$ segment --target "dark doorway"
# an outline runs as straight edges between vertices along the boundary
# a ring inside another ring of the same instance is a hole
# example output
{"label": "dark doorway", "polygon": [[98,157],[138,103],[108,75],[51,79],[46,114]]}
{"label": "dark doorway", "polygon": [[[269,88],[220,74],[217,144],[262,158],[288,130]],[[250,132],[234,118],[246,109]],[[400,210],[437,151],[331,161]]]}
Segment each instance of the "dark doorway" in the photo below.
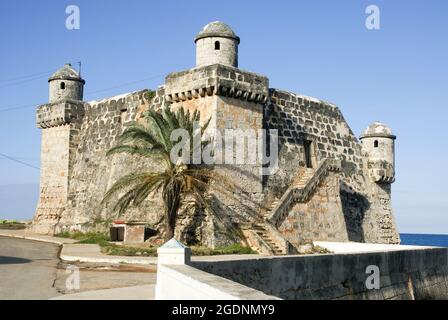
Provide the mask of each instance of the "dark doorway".
{"label": "dark doorway", "polygon": [[111,241],[115,241],[120,242],[124,241],[124,226],[122,227],[111,227],[110,230],[110,235]]}
{"label": "dark doorway", "polygon": [[305,160],[306,166],[307,168],[311,168],[313,167],[312,163],[311,150],[312,145],[312,141],[308,140],[304,140],[304,146]]}

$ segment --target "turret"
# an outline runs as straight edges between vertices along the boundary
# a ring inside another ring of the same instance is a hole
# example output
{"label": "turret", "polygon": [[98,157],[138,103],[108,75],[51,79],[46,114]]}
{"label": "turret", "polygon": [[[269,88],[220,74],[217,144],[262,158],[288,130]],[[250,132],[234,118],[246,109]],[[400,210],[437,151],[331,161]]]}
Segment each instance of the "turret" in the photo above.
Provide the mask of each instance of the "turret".
{"label": "turret", "polygon": [[396,137],[388,126],[379,122],[373,122],[364,132],[360,139],[362,143],[362,148],[368,159],[367,165],[370,175],[374,182],[382,182],[391,183],[395,181],[395,141]]}
{"label": "turret", "polygon": [[51,76],[48,81],[49,83],[49,102],[51,103],[60,101],[65,100],[83,101],[83,89],[85,82],[80,76],[78,72],[69,64],[66,64]]}
{"label": "turret", "polygon": [[196,48],[196,66],[203,66],[215,64],[220,64],[233,67],[238,67],[238,46],[240,42],[240,39],[229,26],[219,21],[215,21],[208,24],[201,30],[195,38]]}
{"label": "turret", "polygon": [[49,103],[38,106],[36,114],[36,123],[38,128],[42,129],[41,138],[40,195],[33,223],[33,231],[38,233],[55,234],[57,225],[66,210],[68,205],[69,179],[72,173],[75,159],[75,151],[80,138],[78,138],[83,118],[85,113],[83,99],[83,87],[85,83],[76,70],[72,68],[70,64],[66,64],[49,78]]}

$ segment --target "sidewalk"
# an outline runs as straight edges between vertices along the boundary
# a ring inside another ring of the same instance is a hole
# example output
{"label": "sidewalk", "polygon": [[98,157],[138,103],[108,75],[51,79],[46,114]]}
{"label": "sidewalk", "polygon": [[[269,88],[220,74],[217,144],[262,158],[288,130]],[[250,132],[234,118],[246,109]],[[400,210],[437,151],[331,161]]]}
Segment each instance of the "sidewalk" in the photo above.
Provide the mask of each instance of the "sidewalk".
{"label": "sidewalk", "polygon": [[[53,243],[62,247],[59,256],[60,260],[71,262],[80,262],[99,263],[118,264],[123,263],[144,265],[157,264],[157,257],[137,257],[109,256],[102,253],[98,244],[76,244],[76,240],[37,234],[33,233],[28,230],[4,230],[0,229],[0,236]],[[52,298],[49,300],[150,300],[154,299],[155,289],[155,284],[151,285],[142,285],[109,289],[95,290],[63,295]]]}
{"label": "sidewalk", "polygon": [[11,237],[16,238],[54,243],[62,246],[62,248],[59,256],[61,260],[71,262],[105,263],[116,264],[122,263],[133,264],[140,264],[144,265],[153,264],[157,264],[157,257],[111,256],[102,253],[99,245],[95,244],[76,244],[77,240],[69,239],[37,234],[33,233],[28,230],[4,230],[0,229],[0,236]]}
{"label": "sidewalk", "polygon": [[146,257],[124,256],[114,256],[108,255],[101,253],[100,245],[94,244],[73,244],[67,243],[62,246],[62,249],[60,255],[61,260],[73,262],[107,263],[116,264],[122,263],[133,264],[140,264],[145,265],[152,264],[157,265],[157,257]]}
{"label": "sidewalk", "polygon": [[[60,254],[60,259],[64,261],[71,262],[103,263],[118,264],[122,263],[144,265],[157,265],[157,257],[116,256],[107,255],[102,253],[99,245],[95,244],[76,244],[76,240],[65,238],[61,238],[33,233],[27,230],[0,230],[0,236],[19,238],[23,239],[47,242],[58,244],[62,247]],[[261,258],[259,255],[246,255],[225,255],[203,256],[193,256],[191,261],[219,261]]]}

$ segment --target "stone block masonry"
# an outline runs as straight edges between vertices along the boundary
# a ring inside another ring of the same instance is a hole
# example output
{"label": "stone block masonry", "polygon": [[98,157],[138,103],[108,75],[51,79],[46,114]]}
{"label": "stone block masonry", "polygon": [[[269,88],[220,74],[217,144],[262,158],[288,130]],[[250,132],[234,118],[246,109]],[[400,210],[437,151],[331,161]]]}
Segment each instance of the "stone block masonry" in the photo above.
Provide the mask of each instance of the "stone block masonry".
{"label": "stone block masonry", "polygon": [[[428,248],[424,249],[337,254],[329,254],[305,256],[274,257],[225,261],[195,261],[191,263],[193,267],[214,275],[228,279],[270,295],[289,300],[334,300],[401,300],[448,299],[448,254],[446,248]],[[366,274],[367,266],[377,266],[379,271],[379,289],[369,289],[366,285],[366,281],[371,272]]]}
{"label": "stone block masonry", "polygon": [[[147,98],[148,90],[137,92],[107,99],[85,103],[85,115],[82,121],[75,152],[73,168],[70,177],[71,182],[68,197],[68,210],[58,225],[61,230],[68,229],[82,229],[95,228],[95,222],[102,223],[104,228],[108,221],[118,217],[107,205],[101,205],[101,200],[107,190],[116,180],[124,175],[137,170],[148,169],[158,169],[153,162],[136,156],[116,155],[110,157],[106,156],[107,151],[116,144],[118,137],[131,122],[141,120],[141,114],[148,108],[149,102]],[[157,223],[160,218],[157,214],[161,209],[161,204],[149,200],[141,208],[128,211],[123,219],[128,220],[146,221],[152,224]]]}
{"label": "stone block masonry", "polygon": [[[371,174],[367,165],[368,159],[362,152],[362,148],[337,106],[317,99],[270,88],[270,97],[265,110],[266,127],[279,130],[280,144],[279,149],[280,169],[278,173],[267,178],[266,185],[280,197],[292,183],[299,169],[307,166],[305,147],[308,142],[310,167],[315,167],[326,158],[335,158],[343,161],[339,181],[322,187],[327,193],[332,191],[333,196],[325,200],[317,193],[311,200],[291,208],[291,212],[284,227],[285,236],[290,237],[291,226],[295,231],[302,229],[301,236],[295,235],[295,241],[306,240],[302,237],[314,239],[325,239],[332,241],[340,241],[344,239],[355,241],[378,243],[398,243],[399,239],[392,213],[390,201],[390,184],[381,186],[370,178]],[[334,232],[327,233],[330,229]],[[295,223],[293,228],[291,221]]]}
{"label": "stone block masonry", "polygon": [[[212,169],[226,177],[238,187],[233,190],[220,188],[219,182],[210,186],[211,210],[190,207],[187,202],[180,208],[175,237],[189,244],[200,244],[210,247],[218,247],[240,242],[247,243],[246,234],[262,233],[261,237],[268,247],[261,248],[254,245],[254,249],[265,252],[292,252],[304,243],[321,240],[330,241],[352,241],[376,243],[400,243],[391,207],[391,185],[395,179],[395,137],[387,126],[377,122],[368,127],[359,142],[336,105],[315,98],[270,88],[268,77],[238,68],[238,47],[240,40],[228,26],[220,22],[211,22],[196,36],[197,62],[196,67],[183,71],[168,74],[163,85],[152,94],[145,90],[96,101],[84,102],[82,96],[85,82],[70,65],[65,65],[50,78],[50,103],[37,108],[37,125],[42,131],[40,196],[33,227],[37,232],[50,233],[65,231],[105,231],[110,221],[119,217],[108,204],[100,204],[104,194],[117,179],[129,173],[144,170],[161,170],[159,163],[140,157],[121,154],[108,157],[106,152],[117,143],[117,139],[130,123],[143,121],[142,112],[151,109],[158,111],[165,107],[200,111],[202,123],[211,118],[207,133],[212,136],[230,129],[253,130],[270,129],[277,130],[279,138],[278,170],[272,175],[262,175],[263,164],[215,164]],[[158,194],[150,197],[138,208],[130,207],[121,219],[144,222],[160,237],[164,236],[163,204]],[[337,168],[318,169],[329,163],[338,163]],[[246,143],[244,154],[250,154]]]}

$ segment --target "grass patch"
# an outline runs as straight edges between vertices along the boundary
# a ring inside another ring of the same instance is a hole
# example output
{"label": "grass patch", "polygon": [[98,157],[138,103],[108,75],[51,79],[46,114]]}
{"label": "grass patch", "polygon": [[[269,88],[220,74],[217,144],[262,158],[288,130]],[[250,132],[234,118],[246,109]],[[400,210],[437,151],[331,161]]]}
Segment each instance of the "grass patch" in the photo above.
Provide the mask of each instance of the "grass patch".
{"label": "grass patch", "polygon": [[19,223],[15,220],[0,220],[0,224],[16,224]]}
{"label": "grass patch", "polygon": [[[116,256],[149,256],[153,257],[157,256],[157,246],[150,246],[148,243],[138,247],[123,245],[119,245],[109,242],[110,238],[106,234],[98,233],[67,232],[63,232],[56,235],[56,237],[67,238],[78,240],[76,243],[83,244],[98,244],[101,248],[101,250],[104,254]],[[238,254],[256,254],[256,252],[251,249],[240,244],[235,244],[228,246],[214,249],[198,246],[191,247],[192,255],[196,256],[213,255]]]}
{"label": "grass patch", "polygon": [[25,229],[26,227],[24,223],[17,222],[16,220],[0,220],[0,229],[15,230]]}
{"label": "grass patch", "polygon": [[79,240],[75,243],[86,244],[98,244],[101,246],[110,244],[109,243],[109,238],[106,234],[90,232],[89,233],[75,232],[72,233],[68,232],[64,232],[54,235],[57,237],[74,239],[75,240]]}
{"label": "grass patch", "polygon": [[[110,244],[102,247],[102,252],[109,255],[124,256],[157,256],[157,247],[137,247],[118,245],[108,243]],[[193,257],[194,256],[222,255],[231,254],[257,254],[251,248],[243,246],[239,244],[235,244],[230,246],[219,248],[213,249],[205,247],[201,247],[195,246],[191,247]]]}
{"label": "grass patch", "polygon": [[205,247],[192,247],[192,254],[196,256],[213,255],[217,255],[238,254],[256,254],[257,252],[253,250],[249,247],[244,246],[240,244],[234,244],[232,245],[220,248],[213,249]]}
{"label": "grass patch", "polygon": [[104,246],[101,246],[101,251],[106,254],[108,255],[119,256],[140,256],[153,257],[157,256],[157,247],[148,247],[144,248],[138,247],[133,247],[120,245],[110,244],[110,243]]}

